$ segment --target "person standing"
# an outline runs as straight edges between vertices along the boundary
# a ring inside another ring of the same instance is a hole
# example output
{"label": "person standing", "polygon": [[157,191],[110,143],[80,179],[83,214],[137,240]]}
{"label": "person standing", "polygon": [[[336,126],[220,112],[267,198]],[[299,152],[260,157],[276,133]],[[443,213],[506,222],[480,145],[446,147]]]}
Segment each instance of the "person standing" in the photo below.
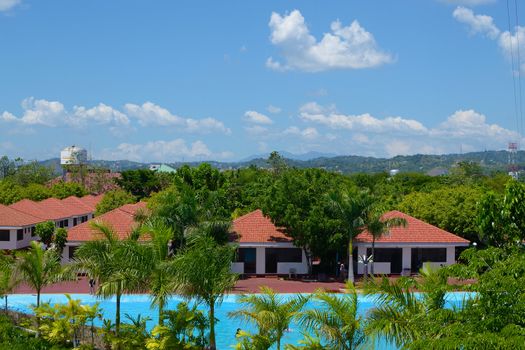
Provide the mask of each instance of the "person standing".
{"label": "person standing", "polygon": [[95,294],[95,285],[96,283],[94,279],[92,278],[89,279],[90,294],[93,295]]}

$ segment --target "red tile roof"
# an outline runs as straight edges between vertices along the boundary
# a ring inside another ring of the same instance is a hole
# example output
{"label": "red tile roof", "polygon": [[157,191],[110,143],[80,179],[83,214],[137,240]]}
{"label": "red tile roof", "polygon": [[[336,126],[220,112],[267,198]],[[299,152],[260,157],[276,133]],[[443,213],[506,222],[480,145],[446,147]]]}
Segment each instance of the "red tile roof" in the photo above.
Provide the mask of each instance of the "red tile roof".
{"label": "red tile roof", "polygon": [[[404,218],[407,222],[407,226],[392,228],[390,232],[379,239],[376,240],[376,243],[449,243],[468,244],[469,241],[439,228],[398,211],[391,211],[384,214],[383,218]],[[372,237],[366,230],[356,237],[355,241],[357,242],[372,243]]]}
{"label": "red tile roof", "polygon": [[71,217],[76,215],[76,210],[70,206],[65,204],[60,200],[56,198],[48,198],[36,203],[49,215],[56,219],[62,218],[66,218]]}
{"label": "red tile roof", "polygon": [[73,215],[78,216],[94,212],[96,210],[90,206],[86,204],[79,198],[74,196],[71,196],[64,199],[62,199],[62,203],[72,211]]}
{"label": "red tile roof", "polygon": [[25,213],[39,218],[45,220],[51,220],[60,219],[64,217],[62,216],[56,217],[56,213],[52,213],[38,203],[28,199],[24,199],[20,201],[12,204],[9,207]]}
{"label": "red tile roof", "polygon": [[94,196],[95,195],[88,195],[79,198],[83,203],[91,208],[92,208],[93,213],[96,209],[96,206],[102,199],[104,195],[102,194]]}
{"label": "red tile roof", "polygon": [[94,221],[100,222],[106,224],[111,227],[119,238],[120,239],[126,239],[129,235],[138,224],[134,221],[134,214],[140,209],[146,208],[146,202],[140,202],[135,204],[128,204],[103,214],[90,221],[81,224],[72,228],[68,232],[68,241],[90,241],[99,237],[96,231],[91,228],[90,223]]}
{"label": "red tile roof", "polygon": [[233,231],[235,235],[234,240],[240,243],[252,243],[275,242],[290,242],[293,240],[284,234],[282,229],[279,228],[274,225],[269,217],[265,216],[261,210],[257,208],[257,210],[240,217],[233,221]]}
{"label": "red tile roof", "polygon": [[10,207],[6,206],[0,204],[0,226],[5,227],[20,227],[32,225],[45,221],[43,219],[36,217],[26,213],[22,212]]}

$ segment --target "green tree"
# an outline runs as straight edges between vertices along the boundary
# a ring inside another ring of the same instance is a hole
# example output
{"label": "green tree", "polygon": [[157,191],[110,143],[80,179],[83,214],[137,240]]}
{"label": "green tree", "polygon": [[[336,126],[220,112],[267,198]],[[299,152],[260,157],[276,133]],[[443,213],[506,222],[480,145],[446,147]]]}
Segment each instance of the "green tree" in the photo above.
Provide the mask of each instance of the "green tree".
{"label": "green tree", "polygon": [[[368,314],[366,332],[373,336],[381,336],[388,342],[393,343],[398,347],[405,347],[417,340],[426,337],[432,338],[436,329],[434,322],[443,322],[453,316],[453,311],[444,308],[445,304],[446,291],[448,290],[446,270],[433,270],[427,263],[420,271],[420,278],[402,278],[392,282],[386,277],[369,279],[365,286],[365,293],[373,297],[377,306],[371,309]],[[422,292],[419,297],[415,290]]]}
{"label": "green tree", "polygon": [[18,276],[19,280],[25,283],[37,292],[37,300],[36,307],[40,306],[40,297],[42,289],[46,286],[62,280],[67,276],[62,273],[64,272],[60,263],[60,257],[56,250],[52,250],[52,249],[44,251],[39,243],[31,240],[29,250],[17,252],[17,259],[15,267],[15,275]]}
{"label": "green tree", "polygon": [[33,183],[32,183],[22,187],[21,191],[23,198],[26,198],[35,201],[40,201],[48,198],[52,196],[52,194],[51,190],[47,187],[41,184]]}
{"label": "green tree", "polygon": [[116,297],[115,332],[117,339],[120,335],[121,313],[120,315],[121,298],[123,294],[142,291],[146,290],[147,273],[150,271],[146,268],[149,263],[146,259],[147,255],[143,253],[144,248],[136,241],[130,238],[121,241],[111,227],[97,221],[93,221],[90,227],[96,231],[100,238],[85,243],[78,248],[75,254],[75,259],[69,268],[74,271],[87,273],[89,277],[97,279],[99,283],[97,294],[105,298]]}
{"label": "green tree", "polygon": [[[316,292],[314,296],[313,302],[316,303],[316,307],[301,312],[298,316],[300,323],[310,332],[318,336],[321,340],[325,342],[324,349],[336,350],[349,350],[363,348],[366,344],[367,339],[364,330],[365,319],[358,314],[358,297],[353,285],[349,283],[347,286],[348,292],[339,297],[339,296],[321,291]],[[318,343],[313,341],[313,339],[307,337],[306,341],[313,345],[313,349],[317,349]]]}
{"label": "green tree", "polygon": [[476,218],[482,240],[486,243],[499,246],[510,244],[513,245],[517,243],[520,244],[525,238],[525,185],[514,180],[507,182],[503,196],[500,196],[493,192],[489,192],[483,197],[478,206],[478,210]]}
{"label": "green tree", "polygon": [[47,221],[42,223],[38,223],[35,228],[35,234],[39,237],[42,242],[48,246],[51,244],[55,230],[55,223],[52,221]]}
{"label": "green tree", "polygon": [[45,184],[54,177],[54,172],[52,168],[47,166],[44,166],[35,161],[28,163],[17,166],[15,173],[11,177],[14,182],[22,186],[26,186],[30,184]]}
{"label": "green tree", "polygon": [[235,311],[229,313],[229,317],[237,318],[245,322],[252,323],[256,325],[259,331],[259,335],[273,341],[270,344],[276,343],[277,350],[281,350],[281,341],[292,320],[301,310],[309,299],[300,295],[290,298],[281,296],[277,294],[272,289],[265,287],[261,287],[261,294],[256,294],[242,295],[238,298],[239,310]]}
{"label": "green tree", "polygon": [[236,247],[228,245],[220,246],[211,238],[205,235],[198,235],[192,243],[175,257],[174,285],[175,291],[189,298],[194,298],[198,301],[206,304],[209,309],[209,314],[208,318],[210,325],[209,344],[212,349],[216,349],[215,332],[215,311],[216,305],[221,303],[225,293],[233,288],[237,279],[237,275],[231,273],[231,263],[233,259]]}
{"label": "green tree", "polygon": [[50,190],[54,198],[63,199],[72,196],[81,197],[86,195],[87,193],[86,189],[80,184],[75,182],[69,182],[59,181],[51,186]]}
{"label": "green tree", "polygon": [[14,273],[15,263],[14,259],[8,255],[0,255],[0,296],[3,296],[5,301],[4,310],[6,314],[8,310],[8,295],[13,292],[14,288],[18,285],[18,281]]}
{"label": "green tree", "polygon": [[337,224],[337,234],[347,247],[349,263],[348,272],[348,281],[354,284],[353,249],[353,241],[356,236],[363,231],[365,223],[364,218],[365,214],[374,203],[374,198],[366,191],[355,193],[347,191],[331,192],[327,196],[328,200],[329,214]]}
{"label": "green tree", "polygon": [[109,191],[105,193],[101,201],[97,204],[96,209],[95,215],[98,216],[127,204],[135,203],[136,201],[135,197],[129,193],[123,190],[118,189],[116,190]]}
{"label": "green tree", "polygon": [[[382,210],[378,210],[373,208],[362,215],[362,228],[368,232],[372,237],[372,257],[375,257],[375,242],[389,232],[393,228],[402,226],[403,227],[407,227],[407,222],[404,218],[394,217],[387,218],[383,217]],[[371,274],[374,275],[374,262],[371,265]]]}
{"label": "green tree", "polygon": [[272,151],[268,158],[267,162],[272,172],[277,175],[281,174],[285,169],[286,171],[287,165],[285,159],[276,151]]}
{"label": "green tree", "polygon": [[128,170],[121,172],[121,177],[115,180],[118,185],[125,191],[130,193],[139,200],[148,197],[153,193],[162,190],[159,178],[155,172],[148,169],[137,169],[135,170]]}
{"label": "green tree", "polygon": [[66,229],[64,228],[57,228],[54,234],[53,243],[54,243],[56,248],[60,254],[61,254],[67,242],[67,238],[68,234]]}
{"label": "green tree", "polygon": [[327,194],[335,188],[346,188],[350,187],[348,179],[319,169],[309,169],[303,170],[291,169],[282,173],[268,189],[262,208],[264,213],[269,216],[276,225],[284,228],[285,234],[293,238],[295,245],[304,249],[311,269],[311,256],[319,257],[324,265],[335,263],[335,252],[339,250],[341,246],[346,245],[347,241],[346,236],[342,235],[340,230],[341,224],[339,217],[334,217],[330,208],[330,200]]}
{"label": "green tree", "polygon": [[482,199],[483,191],[481,188],[474,186],[460,185],[462,186],[446,186],[427,192],[414,192],[406,195],[402,201],[397,207],[401,211],[440,228],[465,238],[471,241],[479,241],[479,229],[476,221],[477,207],[477,203]]}
{"label": "green tree", "polygon": [[172,293],[172,267],[169,248],[174,237],[173,230],[162,222],[163,221],[149,221],[141,227],[141,233],[148,236],[150,240],[147,244],[148,249],[144,252],[148,255],[145,260],[149,263],[145,268],[150,270],[149,273],[148,284],[152,300],[152,305],[157,306],[159,317],[159,324],[163,326],[164,318],[164,309],[168,299]]}
{"label": "green tree", "polygon": [[157,325],[152,331],[152,337],[146,341],[146,348],[150,350],[187,349],[189,350],[206,348],[208,344],[208,339],[206,336],[206,331],[209,327],[209,323],[206,317],[202,311],[197,309],[197,305],[194,305],[190,308],[187,303],[182,302],[177,305],[177,310],[167,310],[164,315],[165,319],[165,325]]}

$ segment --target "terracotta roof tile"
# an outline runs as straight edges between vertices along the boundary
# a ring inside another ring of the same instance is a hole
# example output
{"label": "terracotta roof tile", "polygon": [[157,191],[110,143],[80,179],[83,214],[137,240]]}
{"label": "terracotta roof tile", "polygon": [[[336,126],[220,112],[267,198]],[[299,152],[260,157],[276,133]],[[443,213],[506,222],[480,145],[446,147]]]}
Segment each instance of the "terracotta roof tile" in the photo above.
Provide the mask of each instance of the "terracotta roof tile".
{"label": "terracotta roof tile", "polygon": [[70,217],[75,216],[76,211],[70,206],[65,204],[60,200],[56,198],[48,198],[37,203],[46,213],[56,219],[62,218],[66,218]]}
{"label": "terracotta roof tile", "polygon": [[92,221],[97,221],[109,225],[115,232],[120,239],[126,239],[136,226],[137,228],[137,224],[134,220],[134,215],[140,208],[146,208],[146,202],[140,202],[135,204],[128,204],[103,214],[92,220],[83,223],[70,229],[68,232],[68,241],[88,241],[99,238],[96,230],[93,230],[90,225]]}
{"label": "terracotta roof tile", "polygon": [[0,226],[5,227],[20,227],[32,225],[45,221],[43,219],[36,217],[26,213],[22,212],[10,207],[6,206],[0,204]]}
{"label": "terracotta roof tile", "polygon": [[[401,212],[397,211],[391,211],[384,214],[383,218],[394,218],[392,217],[404,218],[407,222],[407,226],[392,228],[390,232],[379,239],[376,240],[376,243],[449,243],[468,244],[469,241],[439,228]],[[372,237],[366,230],[356,237],[355,241],[370,243],[372,242]]]}
{"label": "terracotta roof tile", "polygon": [[96,210],[86,204],[78,197],[74,196],[71,196],[61,200],[63,204],[67,207],[72,211],[73,215],[78,216],[94,212]]}
{"label": "terracotta roof tile", "polygon": [[44,220],[53,220],[62,218],[61,216],[57,217],[36,202],[28,199],[24,199],[10,205],[9,207]]}
{"label": "terracotta roof tile", "polygon": [[293,240],[284,234],[282,229],[275,226],[269,217],[265,216],[261,210],[257,208],[257,210],[240,217],[233,221],[233,231],[235,236],[232,238],[240,243],[251,243],[274,242],[290,242]]}
{"label": "terracotta roof tile", "polygon": [[91,210],[94,212],[96,209],[97,204],[101,201],[104,195],[102,194],[98,194],[100,195],[88,195],[79,198],[83,203],[93,209]]}

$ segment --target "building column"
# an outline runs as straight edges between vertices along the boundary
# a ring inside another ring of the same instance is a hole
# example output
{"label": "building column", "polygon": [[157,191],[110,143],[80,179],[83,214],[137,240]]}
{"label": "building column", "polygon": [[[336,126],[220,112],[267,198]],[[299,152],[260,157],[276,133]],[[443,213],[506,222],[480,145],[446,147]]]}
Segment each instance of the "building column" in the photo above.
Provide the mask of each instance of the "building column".
{"label": "building column", "polygon": [[263,247],[257,247],[256,250],[256,274],[264,274],[266,273],[265,258],[265,248]]}
{"label": "building column", "polygon": [[446,264],[449,265],[455,264],[455,246],[450,246],[446,248]]}
{"label": "building column", "polygon": [[406,269],[411,270],[411,247],[403,247],[402,250],[402,271]]}
{"label": "building column", "polygon": [[[357,274],[361,274],[360,275],[364,274],[364,265],[361,263],[359,263],[359,259],[360,255],[361,257],[366,255],[367,247],[364,245],[359,245],[357,248],[357,253],[358,257],[357,262]],[[367,269],[370,270],[370,267]]]}

